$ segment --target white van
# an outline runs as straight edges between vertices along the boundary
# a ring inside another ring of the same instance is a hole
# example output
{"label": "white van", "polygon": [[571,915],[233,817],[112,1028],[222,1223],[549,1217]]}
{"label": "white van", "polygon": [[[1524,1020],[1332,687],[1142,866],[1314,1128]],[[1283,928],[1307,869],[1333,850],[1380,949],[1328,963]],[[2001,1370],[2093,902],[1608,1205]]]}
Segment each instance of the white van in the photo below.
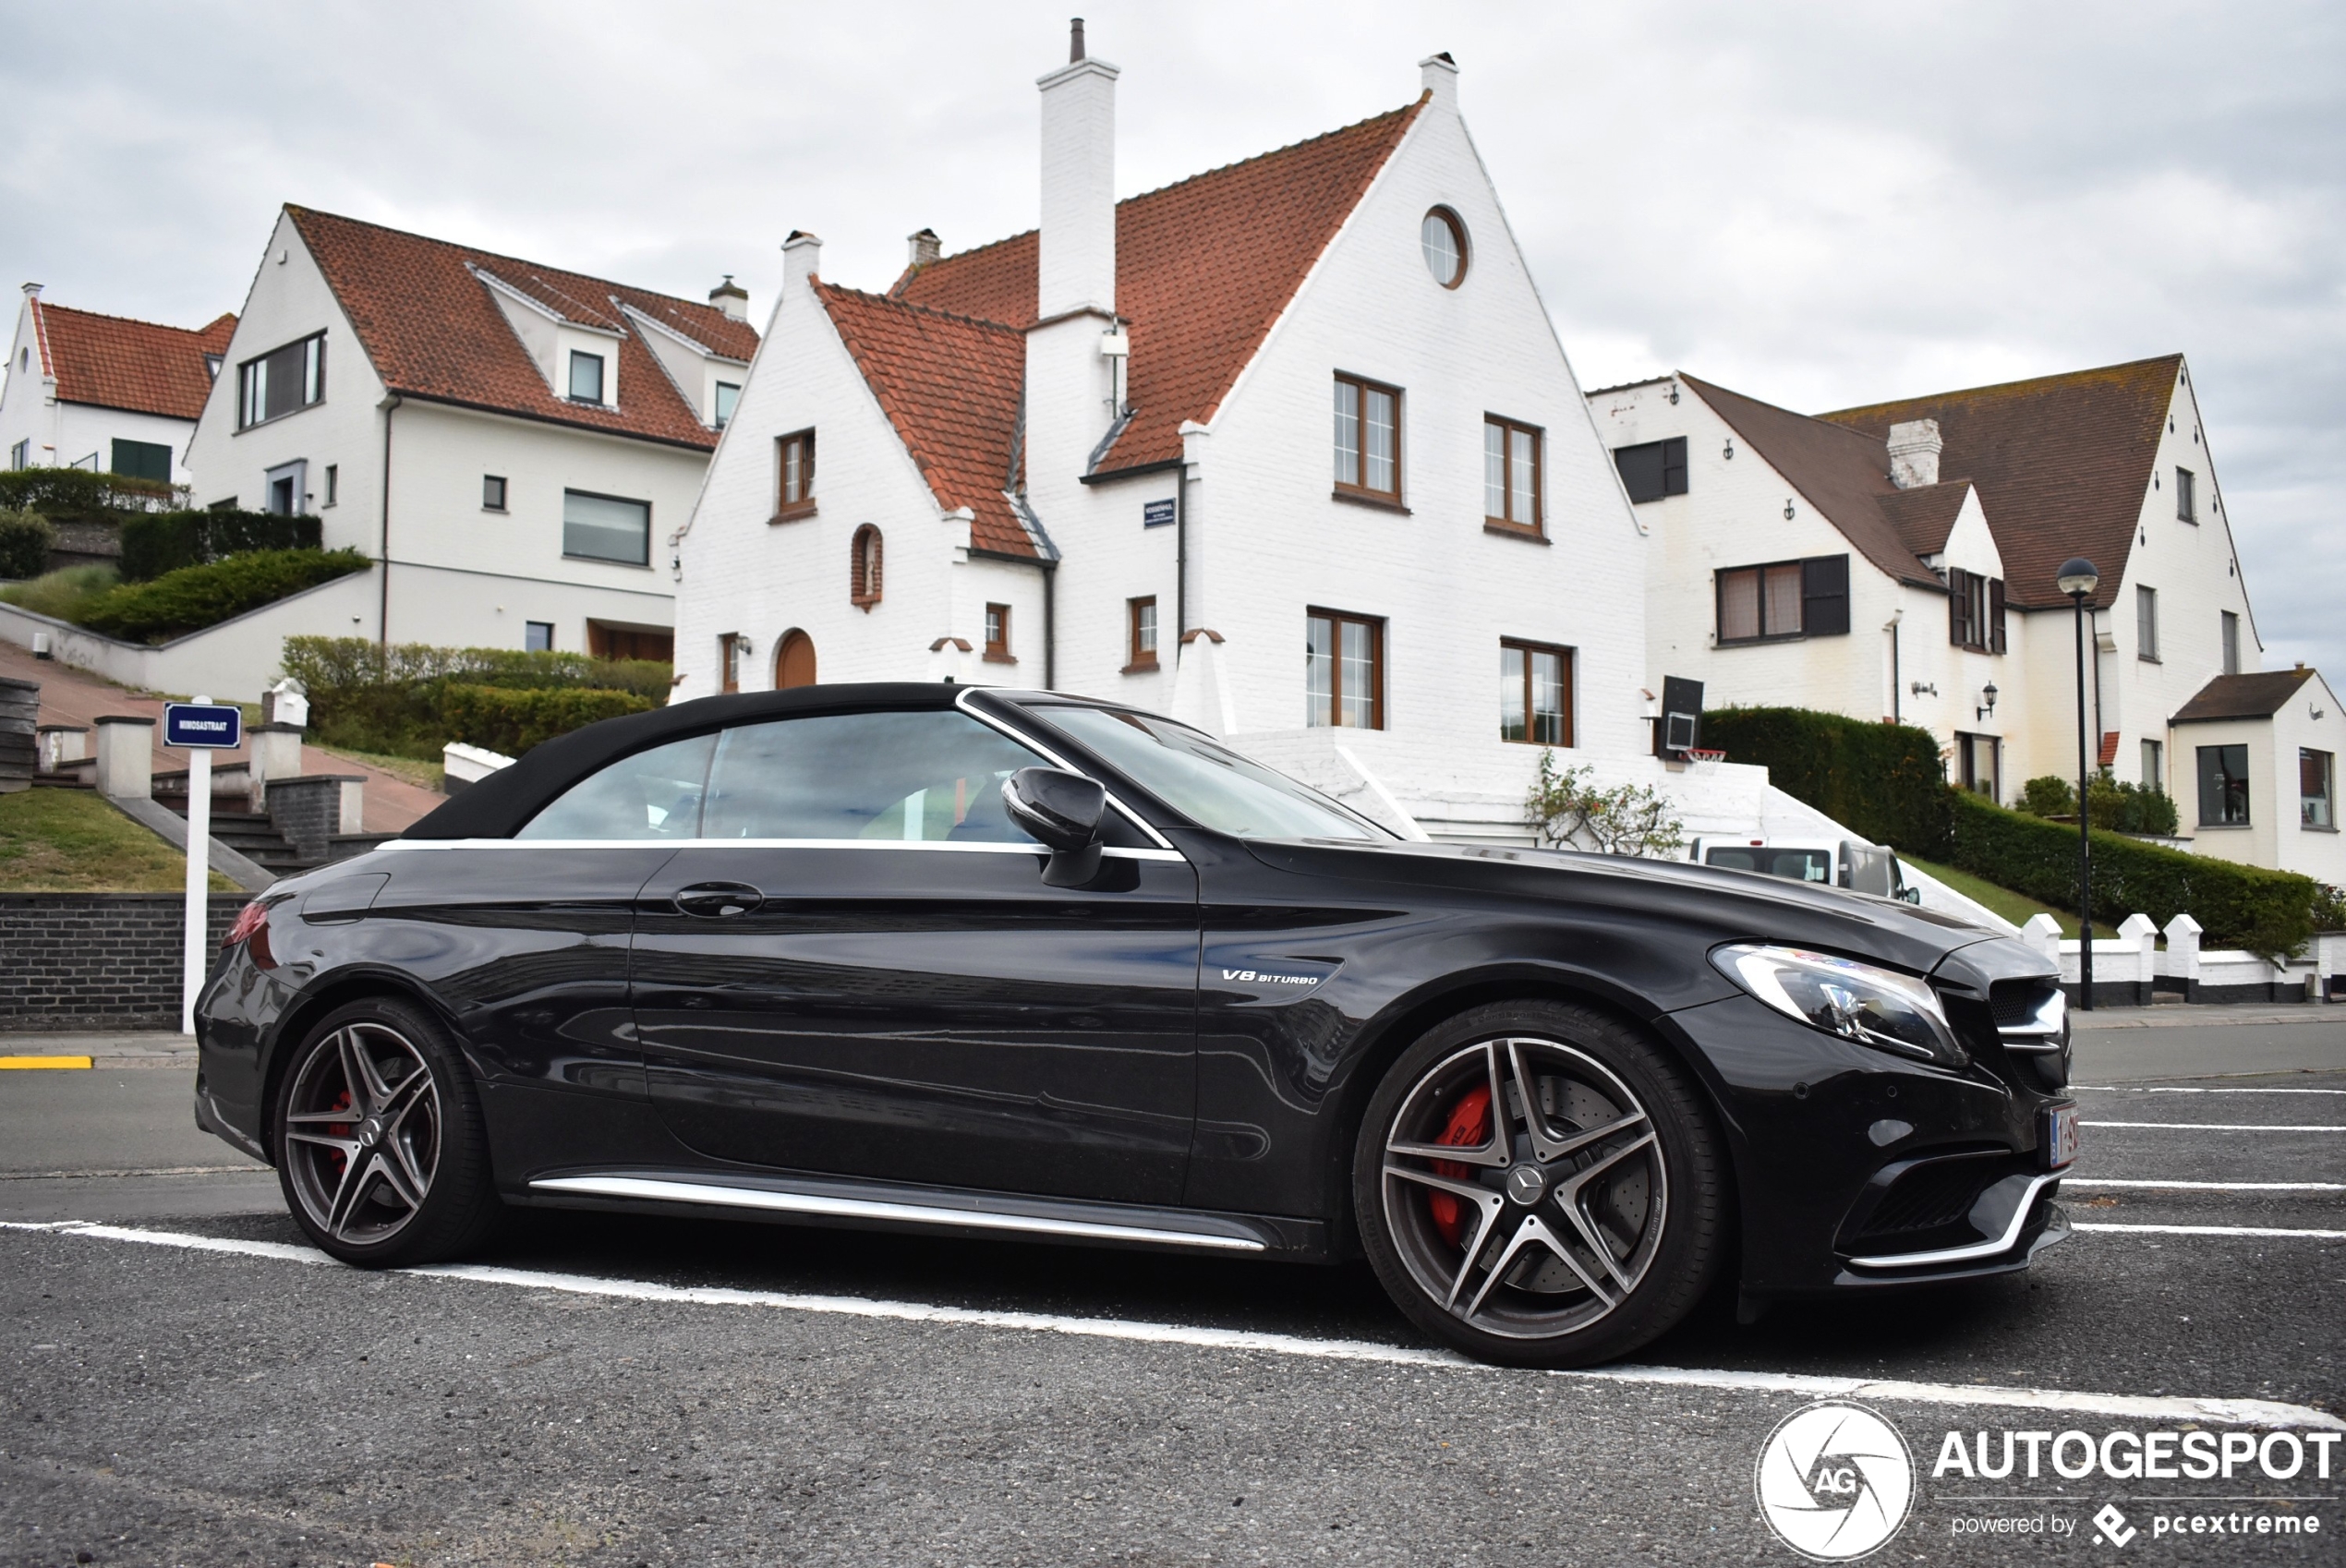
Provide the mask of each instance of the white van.
{"label": "white van", "polygon": [[1754,838],[1706,836],[1696,838],[1691,858],[1698,863],[1874,894],[1919,905],[1921,889],[1905,886],[1893,850],[1856,839]]}

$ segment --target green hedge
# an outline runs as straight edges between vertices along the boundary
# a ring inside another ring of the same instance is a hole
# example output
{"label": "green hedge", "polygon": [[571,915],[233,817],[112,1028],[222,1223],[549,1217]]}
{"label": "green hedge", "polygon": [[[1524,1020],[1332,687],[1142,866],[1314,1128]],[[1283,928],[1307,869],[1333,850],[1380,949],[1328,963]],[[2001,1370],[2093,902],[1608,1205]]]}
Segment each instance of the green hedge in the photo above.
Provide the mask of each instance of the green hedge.
{"label": "green hedge", "polygon": [[[508,752],[514,736],[527,733],[536,741],[619,712],[643,711],[665,704],[671,688],[671,667],[664,662],[598,660],[580,654],[406,645],[382,645],[360,638],[287,638],[282,660],[285,673],[300,680],[308,693],[312,730],[323,742],[357,749],[438,761],[443,743],[455,741]],[[490,688],[506,694],[540,693],[626,697],[632,706],[574,708],[552,702],[534,710],[535,719],[512,704],[483,706],[454,694],[458,688]],[[506,723],[496,739],[467,730],[470,724]]]}
{"label": "green hedge", "polygon": [[[2179,851],[2097,829],[2091,833],[2093,917],[2111,928],[2130,914],[2142,912],[2162,926],[2177,913],[2189,912],[2201,925],[2206,947],[2238,947],[2276,959],[2298,951],[2315,928],[2316,883],[2308,877]],[[1950,790],[1953,828],[1948,864],[2063,910],[2077,908],[2077,829],[2006,810],[1972,792]]]}
{"label": "green hedge", "polygon": [[142,513],[126,518],[122,525],[121,573],[127,582],[148,582],[177,570],[249,552],[320,549],[322,526],[319,518],[223,509]]}
{"label": "green hedge", "polygon": [[0,511],[34,510],[54,522],[112,521],[151,510],[160,504],[185,503],[181,492],[167,483],[71,468],[35,467],[0,472]]}
{"label": "green hedge", "polygon": [[1948,794],[1937,740],[1927,731],[1910,727],[1860,721],[1835,714],[1793,707],[1730,707],[1702,715],[1702,744],[1724,752],[1729,762],[1766,766],[1772,784],[1872,841],[1892,846],[1928,860],[1943,860],[1950,826]]}
{"label": "green hedge", "polygon": [[453,738],[516,757],[539,742],[603,719],[648,710],[653,705],[638,694],[625,691],[557,687],[514,689],[452,681],[440,694],[439,712]]}
{"label": "green hedge", "polygon": [[79,623],[105,634],[127,640],[157,643],[212,625],[352,573],[370,569],[373,561],[360,551],[285,549],[257,551],[175,571],[149,582],[121,585],[94,599],[79,614]]}
{"label": "green hedge", "polygon": [[55,542],[55,530],[49,521],[36,512],[27,511],[0,511],[0,578],[20,580],[36,578],[47,573],[49,553]]}

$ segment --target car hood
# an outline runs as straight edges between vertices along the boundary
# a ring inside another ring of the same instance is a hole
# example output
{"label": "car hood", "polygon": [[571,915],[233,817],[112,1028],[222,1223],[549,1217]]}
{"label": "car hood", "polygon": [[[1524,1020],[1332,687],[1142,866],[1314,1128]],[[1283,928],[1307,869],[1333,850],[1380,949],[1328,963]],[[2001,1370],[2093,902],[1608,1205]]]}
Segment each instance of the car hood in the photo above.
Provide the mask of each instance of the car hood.
{"label": "car hood", "polygon": [[1994,966],[2007,971],[2027,949],[2000,933],[1946,914],[1880,897],[1689,863],[1547,849],[1409,842],[1250,840],[1245,848],[1256,860],[1289,872],[1512,899],[1566,901],[1585,911],[1614,911],[1641,923],[1666,923],[1717,941],[1755,940],[1806,947],[1883,963],[1918,974],[1931,974],[1954,952],[1986,942],[2002,942],[2016,950]]}

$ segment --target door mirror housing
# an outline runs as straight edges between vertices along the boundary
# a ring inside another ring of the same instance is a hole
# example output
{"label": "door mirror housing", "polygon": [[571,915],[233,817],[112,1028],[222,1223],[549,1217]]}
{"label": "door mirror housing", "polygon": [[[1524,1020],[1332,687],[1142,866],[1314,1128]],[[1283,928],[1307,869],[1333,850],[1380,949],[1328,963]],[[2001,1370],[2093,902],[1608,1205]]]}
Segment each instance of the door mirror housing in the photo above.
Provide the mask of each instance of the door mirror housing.
{"label": "door mirror housing", "polygon": [[1014,772],[1001,786],[1006,811],[1013,824],[1053,851],[1043,876],[1046,886],[1079,887],[1094,878],[1100,866],[1106,791],[1098,782],[1064,770],[1030,766]]}

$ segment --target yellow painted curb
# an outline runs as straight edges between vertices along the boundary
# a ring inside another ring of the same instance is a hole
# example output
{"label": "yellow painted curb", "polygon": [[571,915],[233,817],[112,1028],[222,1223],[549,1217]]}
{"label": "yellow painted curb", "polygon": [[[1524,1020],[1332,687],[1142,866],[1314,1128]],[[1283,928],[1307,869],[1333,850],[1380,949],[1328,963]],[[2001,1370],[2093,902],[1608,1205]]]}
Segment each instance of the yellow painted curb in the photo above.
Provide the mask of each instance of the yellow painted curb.
{"label": "yellow painted curb", "polygon": [[87,1055],[0,1055],[0,1070],[12,1069],[90,1069],[93,1067],[93,1057]]}

